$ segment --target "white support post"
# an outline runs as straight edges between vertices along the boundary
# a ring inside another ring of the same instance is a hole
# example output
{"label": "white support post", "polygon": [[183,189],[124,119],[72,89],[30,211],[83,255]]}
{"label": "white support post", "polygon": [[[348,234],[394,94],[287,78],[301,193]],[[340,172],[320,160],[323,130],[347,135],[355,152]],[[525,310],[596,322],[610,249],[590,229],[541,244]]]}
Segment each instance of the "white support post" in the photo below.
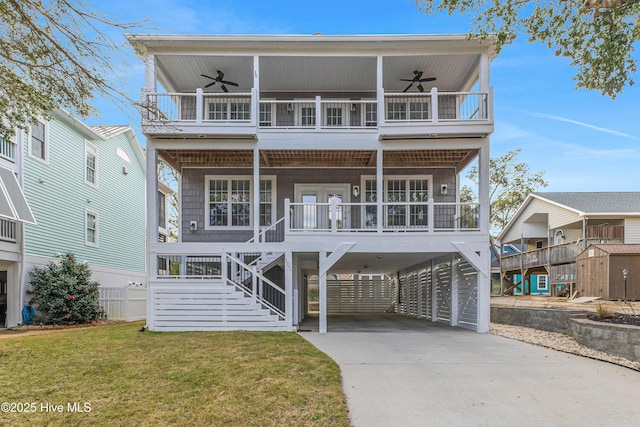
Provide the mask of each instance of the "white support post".
{"label": "white support post", "polygon": [[321,97],[316,95],[315,100],[315,107],[316,111],[315,116],[315,129],[316,131],[320,131],[323,118],[322,110]]}
{"label": "white support post", "polygon": [[329,201],[330,201],[329,210],[329,216],[331,223],[331,232],[336,234],[337,230],[338,215],[337,202],[337,197],[331,197]]}
{"label": "white support post", "polygon": [[252,271],[251,269],[252,277],[252,296],[254,300],[255,301],[257,297],[257,270],[256,266],[252,266]]}
{"label": "white support post", "polygon": [[438,104],[438,92],[436,87],[431,88],[431,100],[432,116],[432,120],[433,124],[438,123],[439,119]]}
{"label": "white support post", "polygon": [[488,236],[491,231],[490,228],[490,192],[489,169],[490,165],[489,142],[487,141],[485,146],[479,150],[479,172],[478,177],[479,211],[479,227],[480,231]]}
{"label": "white support post", "polygon": [[[479,272],[477,274],[477,333],[487,333],[489,329],[490,317],[490,304],[491,282],[491,278],[490,274]],[[488,249],[480,251],[480,257],[482,260],[483,264],[490,265],[491,259],[489,248]]]}
{"label": "white support post", "polygon": [[254,147],[253,154],[253,199],[251,208],[253,215],[252,221],[254,226],[254,242],[259,244],[260,224],[260,156],[258,147]]}
{"label": "white support post", "polygon": [[[157,254],[151,250],[152,245],[156,243],[158,239],[158,210],[157,203],[158,197],[157,152],[151,139],[147,139],[146,166],[146,187],[147,191],[146,195],[147,229],[147,282],[150,289],[154,286],[151,280],[156,278],[158,270],[157,265]],[[154,329],[154,317],[153,292],[150,291],[148,296],[147,305],[147,325],[150,329]]]}
{"label": "white support post", "polygon": [[285,197],[284,204],[284,228],[285,238],[286,240],[286,236],[290,231],[291,223],[290,225],[291,215],[290,209],[291,209],[290,203],[290,199],[286,198]]}
{"label": "white support post", "polygon": [[377,56],[377,119],[377,123],[378,127],[384,125],[385,119],[385,98],[383,84],[383,60],[382,56]]}
{"label": "white support post", "polygon": [[432,232],[434,231],[434,221],[435,217],[434,200],[433,198],[429,198],[427,204],[428,209],[427,216],[428,214],[427,223],[427,231]]}
{"label": "white support post", "polygon": [[[327,333],[327,274],[325,270],[323,273],[322,269],[319,269],[320,272],[319,277],[319,333]],[[324,250],[319,253],[319,262],[320,266],[327,258],[327,254]]]}
{"label": "white support post", "polygon": [[482,119],[486,118],[492,120],[491,114],[492,108],[492,92],[490,86],[490,60],[488,54],[485,53],[480,55],[479,64],[479,90],[481,94],[488,94],[488,99],[484,99],[480,98],[479,103],[479,118]]}
{"label": "white support post", "polygon": [[260,71],[259,56],[254,54],[253,61],[253,83],[251,104],[252,106],[251,124],[254,126],[259,126],[259,118],[260,82]]}
{"label": "white support post", "polygon": [[148,92],[155,93],[157,92],[156,73],[156,64],[154,55],[147,55],[145,62],[145,88]]}
{"label": "white support post", "polygon": [[202,88],[197,88],[196,91],[196,123],[202,123],[204,118],[204,94]]}
{"label": "white support post", "polygon": [[451,315],[450,318],[450,326],[457,326],[458,324],[459,313],[458,304],[458,294],[459,288],[457,267],[457,259],[456,254],[452,254],[451,259],[450,265],[451,273],[450,275],[451,279],[451,296],[450,301],[451,305],[450,310]]}
{"label": "white support post", "polygon": [[432,287],[431,285],[432,301],[432,316],[431,318],[432,322],[436,322],[438,317],[438,292],[439,282],[437,278],[437,273],[432,260],[431,265],[431,279]]}
{"label": "white support post", "polygon": [[376,208],[377,218],[376,222],[377,226],[377,232],[382,234],[383,228],[383,224],[385,217],[383,210],[384,181],[383,176],[383,152],[382,148],[377,148],[376,175],[376,200],[377,206]]}
{"label": "white support post", "polygon": [[[293,269],[292,252],[287,250],[284,255],[284,259],[285,263],[284,267],[285,283],[285,319],[287,326],[292,328],[293,326],[294,313],[293,309],[294,305],[293,278]],[[297,305],[297,301],[295,304]]]}
{"label": "white support post", "polygon": [[223,280],[223,284],[225,285],[227,284],[227,280],[229,276],[228,273],[228,261],[227,254],[222,252],[221,257],[221,275]]}

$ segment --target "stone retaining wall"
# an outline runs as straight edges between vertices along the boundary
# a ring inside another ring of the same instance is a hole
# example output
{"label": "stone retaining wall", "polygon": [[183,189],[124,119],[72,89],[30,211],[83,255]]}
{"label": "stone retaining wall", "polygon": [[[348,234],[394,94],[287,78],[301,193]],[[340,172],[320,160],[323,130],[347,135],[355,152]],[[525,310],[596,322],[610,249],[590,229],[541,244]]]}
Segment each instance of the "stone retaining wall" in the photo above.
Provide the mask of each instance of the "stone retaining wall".
{"label": "stone retaining wall", "polygon": [[553,332],[565,333],[573,337],[579,343],[587,347],[638,362],[640,362],[640,327],[627,325],[613,324],[588,320],[583,311],[538,308],[491,306],[491,321],[493,322],[533,328]]}
{"label": "stone retaining wall", "polygon": [[640,327],[628,325],[613,324],[588,320],[589,319],[571,319],[571,334],[577,342],[590,348],[628,359],[633,361],[640,362]]}
{"label": "stone retaining wall", "polygon": [[552,332],[566,333],[570,333],[571,329],[570,318],[578,316],[584,316],[584,312],[575,310],[568,310],[537,308],[511,307],[492,306],[490,313],[490,320],[494,322],[534,328]]}

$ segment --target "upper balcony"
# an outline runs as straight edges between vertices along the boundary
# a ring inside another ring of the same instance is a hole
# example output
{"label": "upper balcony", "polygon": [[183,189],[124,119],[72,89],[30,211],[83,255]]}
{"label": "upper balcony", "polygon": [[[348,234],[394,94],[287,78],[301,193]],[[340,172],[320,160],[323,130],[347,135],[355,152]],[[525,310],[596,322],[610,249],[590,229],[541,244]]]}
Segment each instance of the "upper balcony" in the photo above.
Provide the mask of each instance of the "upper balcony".
{"label": "upper balcony", "polygon": [[489,64],[495,54],[491,40],[468,40],[465,35],[269,36],[185,36],[133,35],[128,38],[146,64],[146,83],[141,101],[146,106],[143,117],[143,132],[150,136],[191,138],[229,138],[260,139],[262,135],[285,133],[369,134],[382,140],[428,138],[485,137],[493,131],[493,98],[489,80]]}
{"label": "upper balcony", "polygon": [[381,102],[377,99],[344,99],[316,97],[308,99],[301,98],[261,99],[254,93],[206,93],[199,89],[192,93],[146,93],[142,102],[149,108],[145,111],[143,122],[146,133],[158,134],[179,132],[183,134],[233,135],[256,138],[259,133],[289,130],[304,132],[346,132],[353,131],[377,133],[381,138],[405,137],[411,135],[420,135],[428,137],[466,134],[470,133],[482,135],[489,133],[492,127],[490,116],[490,93],[472,92],[440,92],[434,87],[427,93],[383,93]]}

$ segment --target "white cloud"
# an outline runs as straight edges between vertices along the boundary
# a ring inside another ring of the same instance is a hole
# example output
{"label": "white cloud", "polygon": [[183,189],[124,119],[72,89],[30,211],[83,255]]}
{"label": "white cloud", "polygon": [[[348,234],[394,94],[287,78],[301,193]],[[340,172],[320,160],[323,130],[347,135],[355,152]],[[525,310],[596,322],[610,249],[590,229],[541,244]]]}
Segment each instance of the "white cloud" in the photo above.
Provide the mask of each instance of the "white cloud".
{"label": "white cloud", "polygon": [[601,132],[610,134],[626,138],[640,140],[640,137],[636,136],[626,133],[611,129],[593,125],[588,123],[582,122],[575,120],[559,116],[542,113],[523,111],[525,113],[531,116],[537,117],[544,118],[551,120],[573,124],[594,130]]}

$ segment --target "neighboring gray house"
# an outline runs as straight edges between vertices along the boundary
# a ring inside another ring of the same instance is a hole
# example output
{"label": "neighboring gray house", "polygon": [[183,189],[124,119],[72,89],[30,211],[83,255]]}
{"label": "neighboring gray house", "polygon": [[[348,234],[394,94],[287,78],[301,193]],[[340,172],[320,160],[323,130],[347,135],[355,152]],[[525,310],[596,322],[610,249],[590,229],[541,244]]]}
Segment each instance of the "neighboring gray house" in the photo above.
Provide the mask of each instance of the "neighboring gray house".
{"label": "neighboring gray house", "polygon": [[527,280],[529,276],[538,274],[549,275],[552,296],[559,292],[566,292],[572,294],[577,280],[575,259],[578,255],[591,244],[640,244],[640,192],[539,192],[530,194],[497,238],[503,245],[513,243],[526,246],[527,250],[522,253],[503,257],[501,265],[501,275],[519,274]]}
{"label": "neighboring gray house", "polygon": [[131,282],[146,283],[145,260],[145,158],[131,126],[89,127],[64,111],[56,109],[50,121],[38,121],[32,125],[29,132],[18,131],[13,141],[0,141],[4,151],[0,163],[0,167],[7,164],[17,176],[35,221],[26,221],[16,216],[0,215],[0,305],[6,299],[6,319],[0,318],[0,327],[17,325],[21,320],[21,307],[29,301],[26,294],[32,266],[41,266],[57,260],[60,253],[73,252],[79,261],[88,263],[93,273],[93,278],[103,285],[113,287],[125,286]]}

